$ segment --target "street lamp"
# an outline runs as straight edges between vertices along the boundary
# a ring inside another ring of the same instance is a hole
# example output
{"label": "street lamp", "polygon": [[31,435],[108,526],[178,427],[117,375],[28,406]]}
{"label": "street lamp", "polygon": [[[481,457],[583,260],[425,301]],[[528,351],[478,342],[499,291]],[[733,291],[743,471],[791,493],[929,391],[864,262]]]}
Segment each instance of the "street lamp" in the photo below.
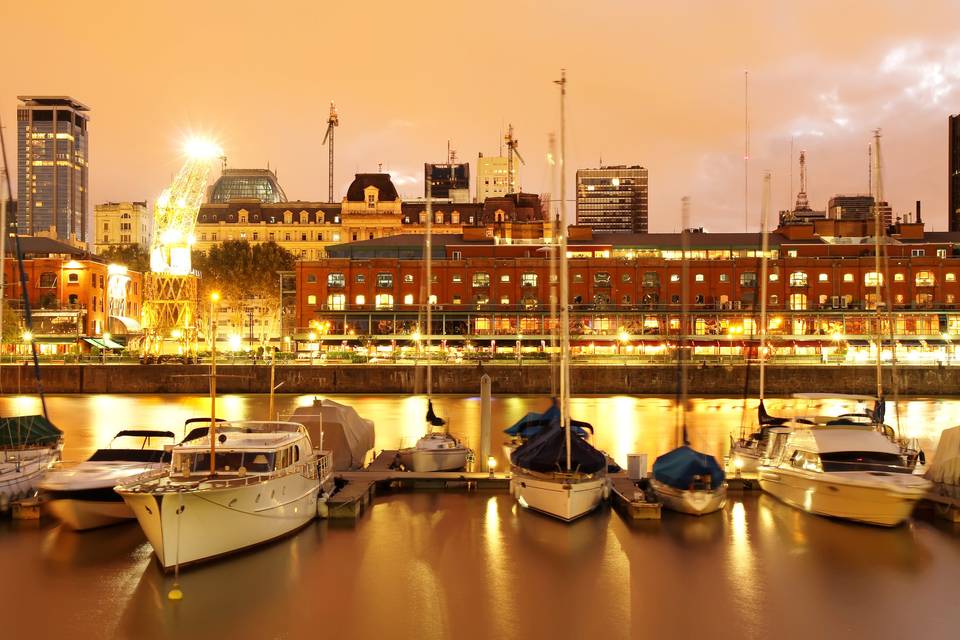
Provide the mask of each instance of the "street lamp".
{"label": "street lamp", "polygon": [[102,335],[102,339],[103,347],[101,350],[101,364],[105,364],[106,353],[107,347],[107,343],[111,338],[111,334],[108,332],[104,332]]}
{"label": "street lamp", "polygon": [[215,309],[215,304],[220,300],[220,296],[219,292],[212,292],[210,295],[210,330],[211,354],[215,361],[216,343],[216,332]]}

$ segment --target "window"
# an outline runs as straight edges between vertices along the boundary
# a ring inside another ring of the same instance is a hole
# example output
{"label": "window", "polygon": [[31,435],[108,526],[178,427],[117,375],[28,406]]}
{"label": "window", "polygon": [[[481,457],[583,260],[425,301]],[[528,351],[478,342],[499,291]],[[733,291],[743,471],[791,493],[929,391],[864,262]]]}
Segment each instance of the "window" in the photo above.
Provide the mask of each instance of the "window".
{"label": "window", "polygon": [[75,273],[69,273],[68,276],[68,283],[71,284],[78,284],[79,282],[79,274]]}
{"label": "window", "polygon": [[670,277],[670,282],[674,283],[675,282],[679,282],[680,278],[680,274],[671,274]]}
{"label": "window", "polygon": [[388,272],[378,272],[376,278],[376,288],[392,288],[394,282],[393,278],[393,274]]}
{"label": "window", "polygon": [[671,303],[674,304],[679,304],[680,302],[680,296],[678,295],[672,295],[671,298]]}
{"label": "window", "polygon": [[407,305],[411,305],[414,304],[413,295],[411,294],[406,294],[403,299],[403,304]]}
{"label": "window", "polygon": [[789,308],[792,310],[806,310],[807,306],[807,295],[803,293],[792,293],[789,297]]}
{"label": "window", "polygon": [[854,282],[854,274],[852,273],[847,273],[843,274],[843,282],[850,283],[850,282]]}
{"label": "window", "polygon": [[404,274],[403,279],[404,283],[410,284],[409,283],[414,283],[414,278],[413,274]]}
{"label": "window", "polygon": [[371,193],[367,195],[367,208],[375,208],[376,204],[376,196],[372,193]]}
{"label": "window", "polygon": [[382,293],[376,295],[375,300],[375,309],[392,309],[394,304],[394,299],[392,294]]}
{"label": "window", "polygon": [[700,273],[696,273],[698,274],[695,274],[695,281],[698,282],[704,282],[705,278],[704,274]]}
{"label": "window", "polygon": [[41,273],[38,286],[41,288],[55,288],[57,285],[57,274],[53,272],[45,272]]}
{"label": "window", "polygon": [[643,276],[643,287],[659,287],[660,283],[659,274],[655,272],[645,272]]}
{"label": "window", "polygon": [[451,213],[451,223],[455,225],[460,224],[460,213],[457,211],[455,211]]}
{"label": "window", "polygon": [[435,216],[434,221],[437,224],[442,224],[443,222],[443,212],[441,211],[437,211],[439,212],[435,212]]}
{"label": "window", "polygon": [[316,305],[316,296],[314,295],[308,295],[307,299],[307,303],[310,305]]}
{"label": "window", "polygon": [[508,274],[501,274],[500,278],[500,282],[503,283],[509,283],[510,281],[510,275]]}
{"label": "window", "polygon": [[461,296],[455,294],[452,298],[452,303],[457,305],[461,304],[462,300]]}
{"label": "window", "polygon": [[829,280],[829,275],[826,273],[819,273],[818,276],[818,281],[821,282],[828,282]]}
{"label": "window", "polygon": [[523,273],[521,276],[521,287],[537,287],[538,281],[538,275],[535,273]]}
{"label": "window", "polygon": [[701,293],[695,296],[694,304],[704,304],[704,297]]}
{"label": "window", "polygon": [[826,305],[828,300],[828,296],[824,294],[820,294],[822,295],[819,295],[818,301],[821,306],[825,306]]}
{"label": "window", "polygon": [[924,257],[925,255],[925,250],[923,249],[912,249],[911,252],[911,257]]}
{"label": "window", "polygon": [[901,294],[897,294],[895,297],[895,303],[898,304],[903,304],[904,300],[904,296]]}
{"label": "window", "polygon": [[777,273],[772,273],[770,274],[769,275],[769,281],[772,282],[777,282],[779,278]]}
{"label": "window", "polygon": [[788,250],[787,253],[787,257],[790,258],[794,258],[798,257],[798,255],[797,250]]}
{"label": "window", "polygon": [[605,272],[595,272],[593,278],[594,284],[598,286],[610,286],[612,278],[609,273]]}
{"label": "window", "polygon": [[864,276],[864,282],[865,286],[870,287],[883,286],[883,275],[879,273],[875,272],[867,272]]}
{"label": "window", "polygon": [[773,306],[777,305],[779,302],[778,296],[779,295],[773,294],[769,296],[769,304]]}
{"label": "window", "polygon": [[472,283],[473,287],[481,288],[482,287],[489,287],[490,283],[490,277],[489,273],[482,272],[478,272],[473,274],[472,279]]}
{"label": "window", "polygon": [[364,283],[365,281],[365,274],[359,273],[355,275],[355,282],[358,283]]}
{"label": "window", "polygon": [[808,285],[808,281],[807,272],[798,271],[796,272],[792,272],[789,277],[790,286],[795,287],[804,287]]}
{"label": "window", "polygon": [[329,309],[334,310],[345,310],[345,303],[346,299],[345,294],[341,293],[333,293],[328,295],[327,300],[327,304]]}
{"label": "window", "polygon": [[327,284],[328,288],[343,288],[345,285],[345,277],[343,273],[338,272],[328,274],[327,279]]}
{"label": "window", "polygon": [[945,274],[945,281],[948,282],[954,282],[956,281],[956,277],[955,273],[951,272],[949,272]]}
{"label": "window", "polygon": [[721,273],[719,277],[719,281],[722,283],[726,283],[729,282],[729,274],[725,273]]}
{"label": "window", "polygon": [[922,307],[931,305],[933,301],[933,295],[929,293],[917,293],[915,299],[916,305]]}
{"label": "window", "polygon": [[462,275],[460,274],[453,274],[450,280],[454,283],[461,283],[462,281]]}
{"label": "window", "polygon": [[948,304],[953,304],[955,301],[955,295],[953,294],[946,294],[945,298],[945,302]]}
{"label": "window", "polygon": [[932,272],[928,271],[920,271],[916,273],[915,282],[916,286],[934,286],[935,282],[935,278]]}
{"label": "window", "polygon": [[577,273],[573,274],[572,282],[577,283],[582,283],[583,281],[583,277],[582,273]]}
{"label": "window", "polygon": [[757,276],[755,272],[744,272],[740,274],[740,286],[747,288],[755,288],[756,286]]}
{"label": "window", "polygon": [[462,252],[458,250],[455,250],[451,252],[451,259],[454,260],[462,260]]}
{"label": "window", "polygon": [[355,297],[355,304],[358,305],[364,305],[365,303],[365,296],[361,294]]}
{"label": "window", "polygon": [[632,281],[632,274],[628,273],[622,273],[621,278],[621,282],[624,283],[631,283]]}
{"label": "window", "polygon": [[307,275],[307,283],[309,284],[313,284],[317,283],[317,275],[312,273]]}
{"label": "window", "polygon": [[506,295],[502,295],[500,299],[500,304],[503,305],[509,305],[510,301],[509,296]]}

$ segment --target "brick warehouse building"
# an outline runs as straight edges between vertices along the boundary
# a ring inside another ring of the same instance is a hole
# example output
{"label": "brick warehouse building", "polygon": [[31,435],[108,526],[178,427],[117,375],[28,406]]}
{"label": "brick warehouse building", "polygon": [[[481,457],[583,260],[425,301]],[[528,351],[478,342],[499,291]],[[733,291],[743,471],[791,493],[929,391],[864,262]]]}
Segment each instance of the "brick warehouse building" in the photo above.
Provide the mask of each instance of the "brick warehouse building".
{"label": "brick warehouse building", "polygon": [[[505,223],[434,237],[433,292],[436,299],[433,333],[440,340],[501,349],[510,345],[537,350],[549,339],[550,247],[524,223]],[[786,226],[771,234],[768,289],[769,333],[793,353],[819,353],[824,346],[865,347],[876,331],[872,222],[819,220],[814,223]],[[568,250],[573,341],[581,348],[655,351],[680,330],[681,234],[625,234],[593,235],[590,229],[571,227]],[[328,247],[328,259],[302,262],[297,265],[297,340],[311,348],[322,340],[354,342],[360,338],[393,345],[405,342],[422,326],[422,235],[405,235]],[[949,350],[951,335],[960,334],[960,233],[924,233],[922,224],[904,223],[890,227],[884,239],[891,281],[884,284],[882,299],[889,293],[896,315],[895,334],[903,347]],[[749,336],[756,333],[760,266],[758,234],[690,233],[690,333],[705,351],[738,353]],[[502,336],[500,345],[488,343]]]}

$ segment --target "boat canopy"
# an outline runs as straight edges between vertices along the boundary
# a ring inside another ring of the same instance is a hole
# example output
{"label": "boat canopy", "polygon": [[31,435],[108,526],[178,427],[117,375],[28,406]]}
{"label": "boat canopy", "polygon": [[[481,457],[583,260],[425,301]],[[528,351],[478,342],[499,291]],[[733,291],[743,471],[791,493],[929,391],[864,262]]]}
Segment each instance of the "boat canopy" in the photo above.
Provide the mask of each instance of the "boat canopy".
{"label": "boat canopy", "polygon": [[842,394],[843,393],[825,393],[804,392],[800,393],[794,393],[791,397],[799,399],[815,399],[863,401],[877,401],[879,397],[872,395]]}
{"label": "boat canopy", "polygon": [[[516,466],[536,472],[547,473],[564,471],[566,467],[566,434],[561,425],[558,411],[556,418],[552,420],[535,435],[517,448],[511,455],[511,462]],[[571,460],[572,470],[590,474],[598,472],[607,468],[606,456],[587,442],[574,431],[571,435]]]}
{"label": "boat canopy", "polygon": [[685,445],[658,457],[652,466],[653,478],[671,487],[681,490],[686,490],[690,488],[695,476],[703,476],[710,475],[711,489],[717,489],[724,483],[725,473],[713,456],[695,451],[690,447]]}
{"label": "boat canopy", "polygon": [[313,445],[333,452],[334,470],[339,471],[362,469],[368,453],[375,445],[375,427],[374,422],[359,415],[353,407],[326,399],[314,399],[312,405],[298,407],[289,419],[304,425],[310,434]]}
{"label": "boat canopy", "polygon": [[934,459],[925,475],[928,480],[949,485],[960,485],[960,425],[944,430],[941,435]]}
{"label": "boat canopy", "polygon": [[63,432],[55,426],[46,418],[40,415],[30,415],[0,418],[0,448],[55,444],[62,436]]}
{"label": "boat canopy", "polygon": [[172,439],[176,437],[174,433],[170,431],[152,430],[145,429],[141,430],[135,429],[126,429],[119,432],[114,436],[114,440],[121,437],[150,438],[168,438]]}
{"label": "boat canopy", "polygon": [[[542,413],[534,412],[529,412],[513,425],[503,431],[507,434],[527,438],[533,437],[555,420],[559,420],[560,414],[558,403],[555,398],[548,410]],[[588,423],[576,420],[570,420],[575,433],[582,438],[593,432],[593,427]]]}

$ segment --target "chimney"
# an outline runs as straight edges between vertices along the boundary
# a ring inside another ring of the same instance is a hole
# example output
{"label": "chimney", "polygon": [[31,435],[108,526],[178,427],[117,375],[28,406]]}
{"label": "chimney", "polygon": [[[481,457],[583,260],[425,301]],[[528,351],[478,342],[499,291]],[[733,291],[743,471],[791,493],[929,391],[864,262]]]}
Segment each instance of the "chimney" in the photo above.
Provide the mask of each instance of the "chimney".
{"label": "chimney", "polygon": [[916,222],[918,223],[922,223],[921,210],[921,201],[917,200],[915,204],[916,208]]}

